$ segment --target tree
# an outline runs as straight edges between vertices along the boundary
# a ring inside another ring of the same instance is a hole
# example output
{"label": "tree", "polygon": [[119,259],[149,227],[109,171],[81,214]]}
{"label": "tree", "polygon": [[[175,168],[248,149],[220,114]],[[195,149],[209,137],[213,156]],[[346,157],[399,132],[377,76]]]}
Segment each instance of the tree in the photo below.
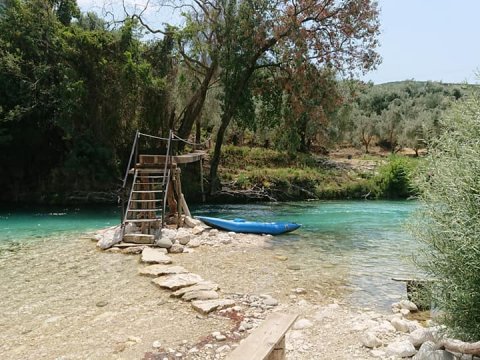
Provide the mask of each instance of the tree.
{"label": "tree", "polygon": [[[317,1],[290,1],[274,2],[265,0],[261,1],[225,1],[215,1],[216,8],[220,8],[223,12],[221,17],[225,22],[221,24],[218,49],[222,71],[221,78],[224,89],[222,118],[216,136],[214,153],[212,158],[210,171],[211,191],[215,191],[219,187],[218,168],[225,131],[237,111],[244,93],[249,86],[254,73],[267,67],[284,67],[299,68],[306,62],[318,66],[324,66],[351,73],[358,69],[365,71],[377,66],[379,59],[374,50],[377,45],[377,36],[379,31],[376,4],[369,1],[347,1],[338,3],[329,0]],[[207,8],[212,2],[200,2]]]}
{"label": "tree", "polygon": [[440,120],[442,134],[431,141],[426,165],[418,179],[422,204],[411,228],[412,233],[423,245],[423,250],[417,260],[419,267],[435,280],[433,291],[433,301],[441,311],[441,316],[437,319],[448,326],[448,331],[453,335],[469,341],[480,341],[480,314],[478,310],[480,306],[480,205],[479,201],[480,191],[480,99],[478,95],[454,105]]}

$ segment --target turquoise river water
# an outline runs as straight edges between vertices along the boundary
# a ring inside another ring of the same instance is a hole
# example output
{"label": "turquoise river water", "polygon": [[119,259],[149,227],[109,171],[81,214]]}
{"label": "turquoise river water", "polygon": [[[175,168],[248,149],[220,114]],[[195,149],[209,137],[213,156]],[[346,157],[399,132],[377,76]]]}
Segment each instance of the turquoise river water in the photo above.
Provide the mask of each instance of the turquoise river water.
{"label": "turquoise river water", "polygon": [[[312,271],[318,268],[328,266],[344,275],[344,281],[342,285],[346,288],[347,300],[360,306],[387,308],[391,302],[406,294],[402,284],[391,280],[394,277],[413,277],[417,271],[409,259],[415,251],[417,245],[405,231],[404,226],[418,205],[414,202],[400,201],[313,201],[307,202],[255,204],[241,205],[214,205],[193,207],[192,212],[197,215],[216,216],[227,218],[243,217],[250,220],[269,221],[289,221],[301,223],[302,227],[295,232],[273,238],[273,249],[280,251]],[[50,208],[33,210],[0,211],[0,259],[5,250],[13,251],[15,247],[55,238],[60,234],[67,242],[70,234],[73,236],[83,232],[114,225],[119,222],[119,210],[115,208],[92,208],[88,209],[62,208]]]}

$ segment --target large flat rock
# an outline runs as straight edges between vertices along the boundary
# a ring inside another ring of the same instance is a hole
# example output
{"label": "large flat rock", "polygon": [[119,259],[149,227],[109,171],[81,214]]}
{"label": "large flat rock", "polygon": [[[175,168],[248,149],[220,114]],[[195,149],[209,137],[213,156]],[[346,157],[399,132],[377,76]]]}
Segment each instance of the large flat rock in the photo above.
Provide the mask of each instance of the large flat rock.
{"label": "large flat rock", "polygon": [[182,300],[188,301],[197,300],[207,300],[218,299],[219,297],[218,293],[216,291],[210,290],[198,290],[196,291],[191,291],[186,293],[182,296]]}
{"label": "large flat rock", "polygon": [[171,258],[166,255],[166,249],[155,249],[148,247],[142,251],[142,256],[141,258],[142,262],[149,263],[165,264],[169,264],[172,262]]}
{"label": "large flat rock", "polygon": [[219,287],[218,284],[214,283],[210,281],[202,281],[194,285],[182,288],[178,290],[171,294],[171,296],[176,297],[181,297],[185,294],[189,292],[198,291],[213,291],[218,290]]}
{"label": "large flat rock", "polygon": [[193,285],[203,281],[202,277],[199,275],[191,273],[184,274],[177,274],[168,276],[165,278],[158,278],[151,281],[163,288],[166,288],[172,290],[176,290],[185,287]]}
{"label": "large flat rock", "polygon": [[139,269],[139,274],[142,275],[147,276],[156,277],[164,275],[180,274],[184,273],[188,273],[188,272],[184,267],[180,266],[172,266],[160,264],[153,264],[155,265],[150,265],[143,268]]}
{"label": "large flat rock", "polygon": [[234,300],[226,299],[217,299],[215,300],[197,300],[192,302],[192,307],[197,311],[203,314],[207,314],[215,310],[218,310],[234,306],[235,304]]}

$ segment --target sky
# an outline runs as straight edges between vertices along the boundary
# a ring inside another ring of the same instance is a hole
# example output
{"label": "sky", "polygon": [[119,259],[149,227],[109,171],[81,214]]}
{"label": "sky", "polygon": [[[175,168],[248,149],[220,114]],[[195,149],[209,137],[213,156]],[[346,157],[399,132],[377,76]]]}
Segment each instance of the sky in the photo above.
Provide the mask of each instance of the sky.
{"label": "sky", "polygon": [[[362,79],[376,84],[410,79],[422,81],[430,80],[448,83],[480,83],[480,78],[475,75],[480,72],[480,0],[379,0],[381,31],[379,52],[383,59],[382,63],[377,69],[366,74]],[[103,0],[77,0],[83,11],[101,11],[103,4]],[[160,13],[158,8],[150,6],[147,16],[157,20],[163,18],[168,21],[175,17],[170,14]],[[121,0],[109,0],[111,9],[121,10]],[[131,7],[144,3],[148,0],[125,0]],[[154,4],[155,0],[149,3]]]}
{"label": "sky", "polygon": [[380,41],[381,45],[379,52],[384,60],[378,69],[367,74],[363,79],[381,83],[410,79],[422,81],[429,80],[447,83],[458,83],[463,82],[478,83],[476,74],[480,69],[480,28],[479,24],[480,8],[480,1],[476,0],[379,0],[381,31]]}

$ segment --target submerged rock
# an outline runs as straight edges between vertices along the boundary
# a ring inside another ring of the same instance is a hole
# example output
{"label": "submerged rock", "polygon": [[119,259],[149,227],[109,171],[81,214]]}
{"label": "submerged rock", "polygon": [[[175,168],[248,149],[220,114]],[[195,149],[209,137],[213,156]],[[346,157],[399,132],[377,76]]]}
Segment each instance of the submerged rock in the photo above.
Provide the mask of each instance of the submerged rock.
{"label": "submerged rock", "polygon": [[176,297],[180,297],[189,292],[198,291],[214,291],[219,289],[218,284],[214,283],[210,281],[201,281],[194,285],[182,288],[178,290],[171,294],[171,296]]}
{"label": "submerged rock", "polygon": [[152,265],[139,269],[139,274],[142,275],[155,277],[163,275],[179,274],[184,273],[188,273],[188,272],[184,267],[180,266],[172,266],[160,264],[154,264],[156,265]]}
{"label": "submerged rock", "polygon": [[203,281],[202,277],[199,275],[191,273],[184,274],[179,274],[171,275],[165,278],[158,278],[151,281],[163,288],[167,288],[171,290],[176,290],[185,287],[193,285]]}
{"label": "submerged rock", "polygon": [[203,314],[207,314],[215,310],[218,310],[234,306],[235,304],[236,303],[232,300],[228,299],[219,299],[215,300],[201,300],[193,301],[192,303],[192,307],[197,311]]}
{"label": "submerged rock", "polygon": [[142,252],[141,261],[147,263],[168,264],[172,262],[171,258],[166,255],[166,250],[164,249],[153,249],[149,247],[146,247]]}
{"label": "submerged rock", "polygon": [[186,301],[199,300],[207,300],[218,299],[219,297],[218,293],[216,291],[210,290],[198,290],[196,291],[192,291],[185,293],[182,297],[182,299]]}

